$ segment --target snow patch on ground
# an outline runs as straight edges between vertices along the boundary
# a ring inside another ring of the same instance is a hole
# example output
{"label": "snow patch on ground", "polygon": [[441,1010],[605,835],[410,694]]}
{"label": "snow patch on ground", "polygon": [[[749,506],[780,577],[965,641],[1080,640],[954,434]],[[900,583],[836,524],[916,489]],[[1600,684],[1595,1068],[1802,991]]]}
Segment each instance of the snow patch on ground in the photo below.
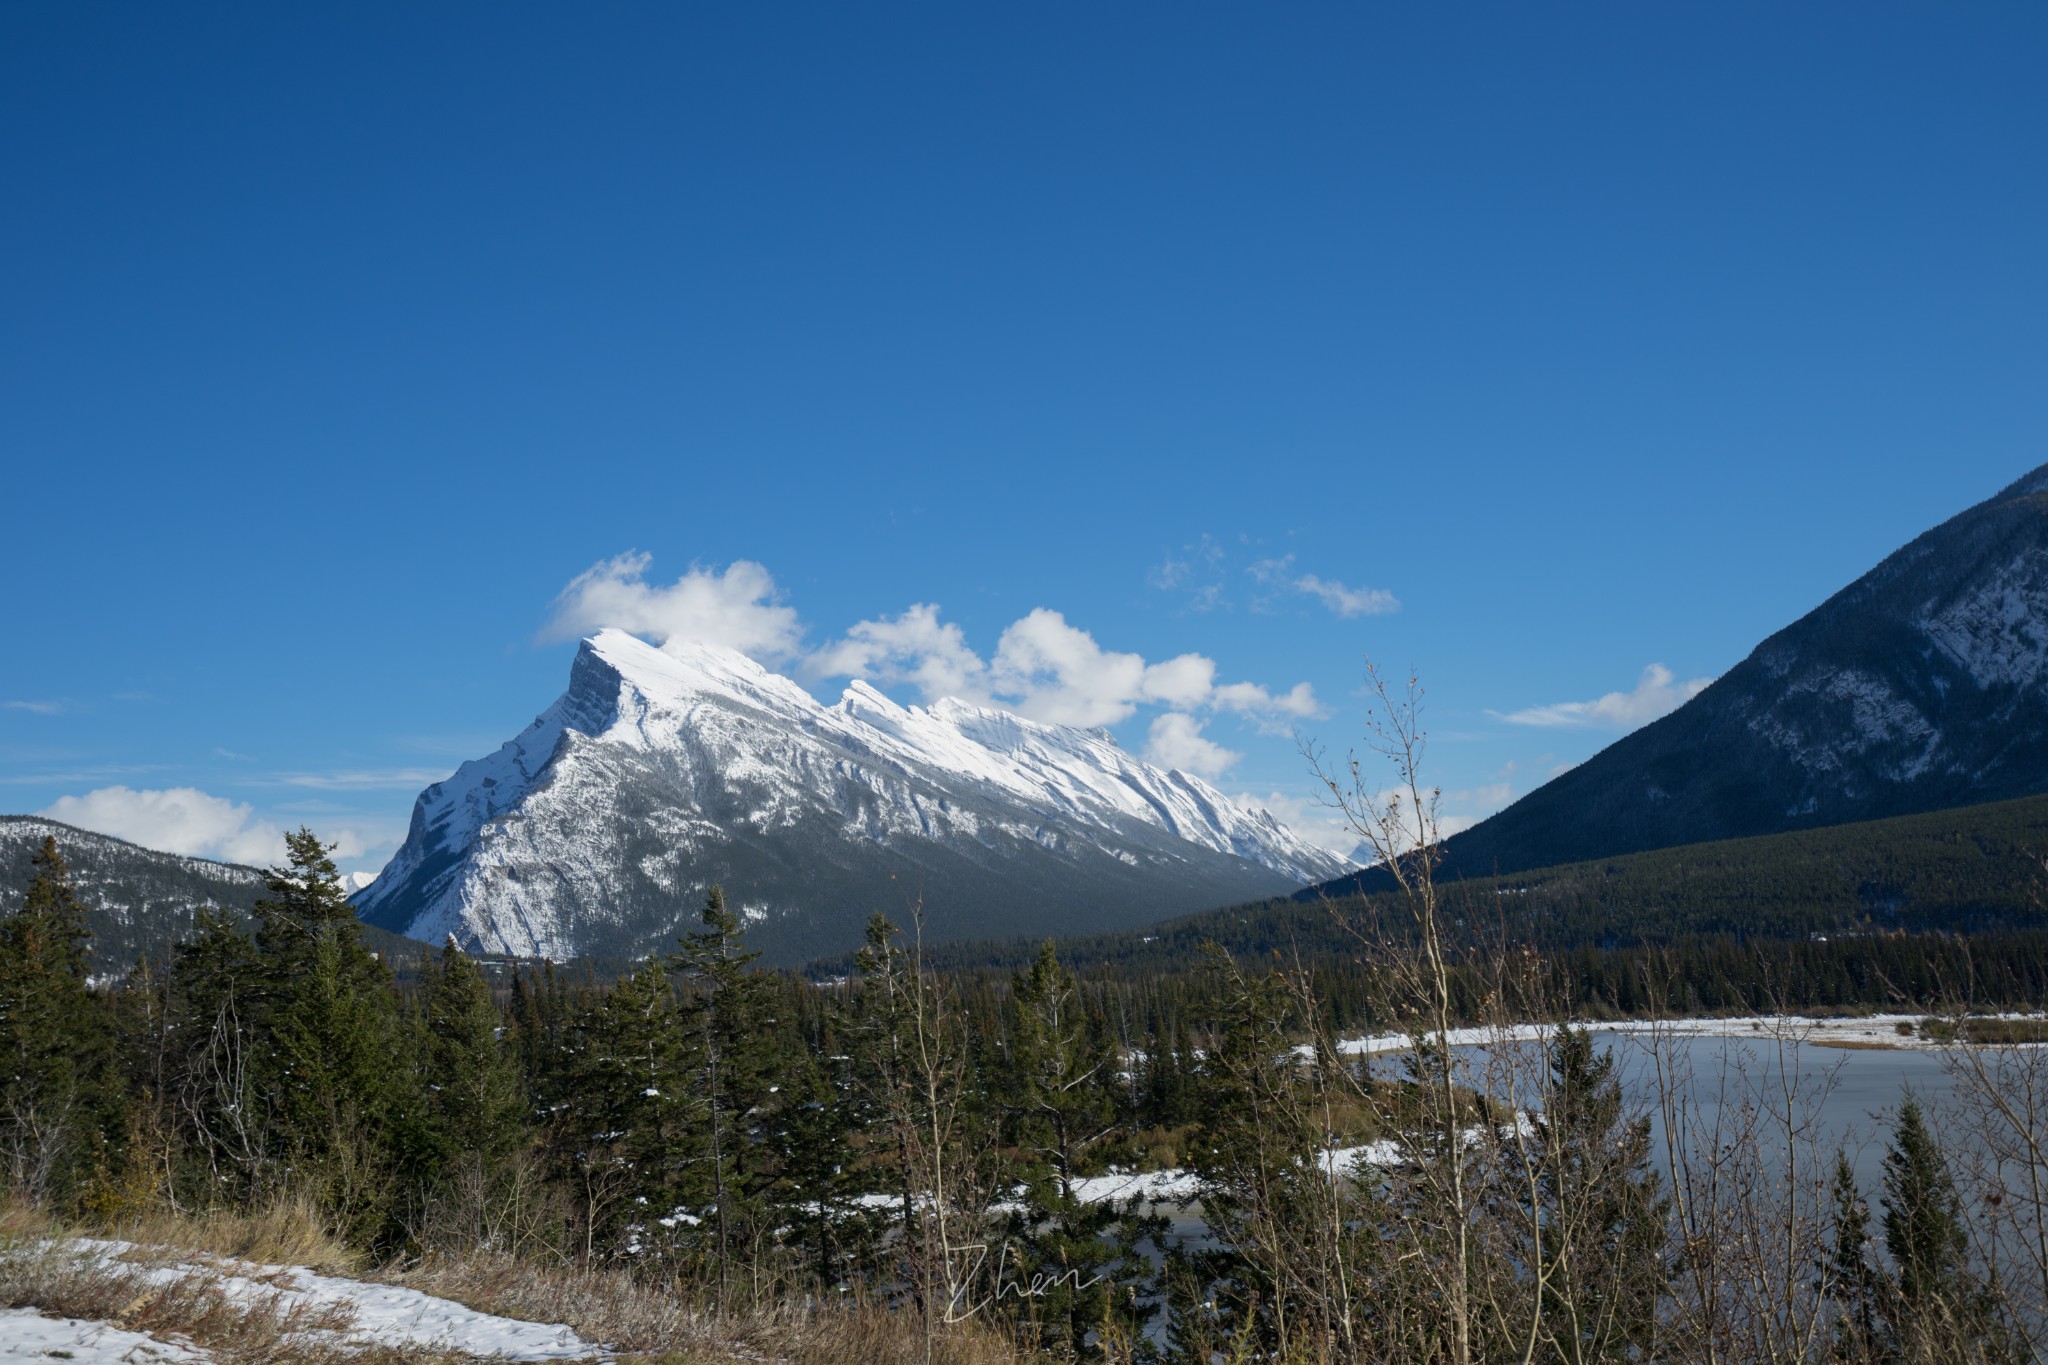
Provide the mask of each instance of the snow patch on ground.
{"label": "snow patch on ground", "polygon": [[78,1365],[211,1365],[212,1357],[191,1347],[161,1341],[100,1322],[44,1317],[32,1309],[0,1309],[0,1362],[68,1360]]}
{"label": "snow patch on ground", "polygon": [[[166,1285],[197,1276],[218,1288],[229,1300],[240,1303],[268,1303],[287,1313],[296,1309],[311,1315],[340,1307],[352,1313],[352,1324],[336,1334],[349,1346],[457,1350],[476,1355],[521,1362],[578,1361],[609,1357],[605,1349],[582,1338],[569,1326],[536,1323],[491,1315],[414,1289],[317,1274],[305,1268],[262,1265],[227,1259],[199,1258],[192,1261],[138,1267],[146,1281]],[[87,1258],[114,1260],[139,1250],[128,1242],[80,1238],[70,1245]]]}
{"label": "snow patch on ground", "polygon": [[[1922,1035],[1916,1027],[1927,1014],[1882,1013],[1859,1017],[1753,1016],[1584,1023],[1591,1032],[1638,1037],[1657,1034],[1760,1039],[1786,1038],[1821,1045],[1854,1045],[1936,1050],[1947,1045]],[[1504,1028],[1475,1027],[1450,1029],[1445,1038],[1452,1047],[1475,1047],[1512,1043],[1546,1043],[1556,1033],[1553,1024],[1525,1024]],[[1407,1034],[1382,1034],[1341,1040],[1336,1049],[1344,1055],[1374,1055],[1405,1050],[1412,1044]],[[2006,1013],[1983,1018],[2041,1020],[2047,1017],[2040,1013]],[[1900,1033],[1900,1024],[1911,1026],[1911,1032]]]}

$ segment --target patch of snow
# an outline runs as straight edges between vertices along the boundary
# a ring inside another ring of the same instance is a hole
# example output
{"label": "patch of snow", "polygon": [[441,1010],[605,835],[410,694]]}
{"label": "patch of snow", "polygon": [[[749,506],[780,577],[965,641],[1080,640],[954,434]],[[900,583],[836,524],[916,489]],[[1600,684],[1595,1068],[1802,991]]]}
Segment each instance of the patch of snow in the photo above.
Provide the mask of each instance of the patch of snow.
{"label": "patch of snow", "polygon": [[0,1362],[68,1360],[78,1365],[210,1365],[213,1357],[189,1345],[167,1342],[100,1322],[43,1316],[31,1308],[0,1309]]}
{"label": "patch of snow", "polygon": [[[1583,1026],[1592,1032],[1643,1038],[1661,1033],[1676,1036],[1747,1038],[1788,1038],[1821,1045],[1881,1046],[1906,1049],[1939,1049],[1945,1045],[1920,1035],[1916,1027],[1926,1014],[1881,1013],[1866,1016],[1839,1018],[1784,1016],[1699,1017],[1668,1020],[1631,1020],[1615,1022],[1586,1022]],[[1445,1037],[1452,1047],[1478,1047],[1508,1043],[1545,1043],[1555,1034],[1555,1025],[1526,1024],[1505,1028],[1463,1028],[1450,1030]],[[1382,1034],[1339,1041],[1336,1050],[1347,1055],[1376,1055],[1405,1050],[1412,1041],[1404,1034]],[[2008,1013],[1978,1017],[2043,1021],[2042,1013]],[[1914,1026],[1910,1033],[1900,1033],[1900,1024]]]}
{"label": "patch of snow", "polygon": [[1139,1198],[1148,1203],[1186,1204],[1195,1200],[1199,1195],[1200,1181],[1196,1174],[1180,1169],[1168,1169],[1147,1173],[1111,1172],[1105,1175],[1075,1180],[1072,1187],[1076,1199],[1086,1205]]}
{"label": "patch of snow", "polygon": [[1982,689],[1997,685],[2025,687],[2036,683],[2048,668],[2048,566],[2039,551],[2029,550],[1975,583],[1967,594],[1936,610],[1926,610],[1918,624],[1923,632]]}
{"label": "patch of snow", "polygon": [[[519,1362],[575,1361],[609,1354],[565,1325],[536,1323],[479,1312],[453,1301],[403,1287],[322,1275],[304,1268],[261,1265],[236,1260],[205,1258],[193,1262],[137,1267],[148,1282],[162,1284],[199,1277],[215,1286],[231,1301],[270,1303],[287,1312],[298,1310],[310,1315],[340,1307],[352,1314],[352,1324],[336,1334],[348,1345],[457,1350]],[[80,1238],[72,1244],[85,1256],[113,1260],[137,1249],[128,1242]]]}

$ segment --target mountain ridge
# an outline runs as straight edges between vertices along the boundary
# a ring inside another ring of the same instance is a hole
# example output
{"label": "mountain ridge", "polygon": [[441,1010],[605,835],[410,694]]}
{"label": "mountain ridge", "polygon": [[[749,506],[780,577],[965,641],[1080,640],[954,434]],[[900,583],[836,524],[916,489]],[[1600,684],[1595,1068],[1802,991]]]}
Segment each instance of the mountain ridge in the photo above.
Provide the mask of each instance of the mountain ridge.
{"label": "mountain ridge", "polygon": [[[0,916],[16,910],[32,876],[31,859],[46,835],[54,837],[86,904],[93,938],[89,946],[96,972],[120,972],[143,958],[161,958],[173,944],[189,938],[198,908],[223,908],[246,920],[256,902],[268,894],[266,870],[153,849],[116,836],[91,831],[42,816],[0,814]],[[399,943],[394,936],[372,929],[366,938],[371,947],[388,956],[422,947]]]}
{"label": "mountain ridge", "polygon": [[[1835,825],[2022,797],[2048,791],[2048,464],[1918,536],[1803,616],[1767,637],[1744,659],[1685,705],[1627,736],[1444,844],[1446,874],[1472,877],[1695,843]],[[1342,891],[1377,879],[1351,873],[1319,890]]]}
{"label": "mountain ridge", "polygon": [[1016,919],[1034,933],[1067,924],[1125,922],[1292,888],[1342,869],[1342,861],[1298,838],[1268,812],[1242,808],[1196,777],[1143,764],[1101,733],[1045,724],[959,701],[907,707],[856,681],[832,707],[738,652],[687,641],[656,648],[623,631],[604,630],[580,644],[566,692],[513,740],[420,793],[405,844],[356,902],[368,922],[436,940],[448,934],[474,949],[556,957],[655,951],[690,923],[708,885],[721,882],[750,919],[750,937],[781,962],[849,946],[875,909],[900,920],[922,894],[939,937]]}

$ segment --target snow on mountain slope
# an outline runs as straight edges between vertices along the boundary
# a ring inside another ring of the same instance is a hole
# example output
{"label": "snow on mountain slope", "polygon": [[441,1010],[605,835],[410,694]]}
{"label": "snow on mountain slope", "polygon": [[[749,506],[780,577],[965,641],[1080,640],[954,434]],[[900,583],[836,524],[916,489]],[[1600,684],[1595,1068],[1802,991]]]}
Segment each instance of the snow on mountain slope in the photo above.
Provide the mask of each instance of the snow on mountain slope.
{"label": "snow on mountain slope", "polygon": [[157,953],[190,933],[197,909],[210,906],[245,913],[266,891],[264,874],[256,869],[158,851],[42,817],[0,815],[0,915],[18,908],[34,872],[32,860],[46,836],[53,837],[90,912],[91,948],[96,971],[124,971],[142,956]]}
{"label": "snow on mountain slope", "polygon": [[954,937],[1093,929],[1287,890],[1341,872],[1344,863],[1296,836],[1266,811],[1242,808],[1196,777],[1153,767],[1123,752],[1106,734],[1050,725],[954,701],[909,708],[858,682],[832,707],[734,650],[676,641],[659,650],[622,631],[605,630],[582,644],[567,692],[518,737],[420,795],[406,845],[355,902],[370,922],[434,940],[450,934],[473,948],[557,956],[644,952],[672,941],[715,880],[748,912],[755,939],[784,961],[850,947],[872,909],[903,917],[905,898],[923,894],[935,932]]}
{"label": "snow on mountain slope", "polygon": [[1710,687],[1675,712],[1628,736],[1447,843],[1446,875],[1473,877],[1690,843],[1780,832],[2016,798],[2048,791],[2048,466],[2040,467],[1994,496],[1922,534],[1800,619],[1770,637]]}

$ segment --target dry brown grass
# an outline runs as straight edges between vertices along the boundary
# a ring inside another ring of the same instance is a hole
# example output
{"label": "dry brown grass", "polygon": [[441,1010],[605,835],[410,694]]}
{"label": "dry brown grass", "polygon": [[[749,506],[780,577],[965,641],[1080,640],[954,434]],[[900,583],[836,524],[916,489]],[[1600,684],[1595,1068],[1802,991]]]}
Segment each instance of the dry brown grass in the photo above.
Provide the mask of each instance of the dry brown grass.
{"label": "dry brown grass", "polygon": [[273,1301],[231,1301],[210,1277],[193,1273],[152,1284],[145,1265],[83,1255],[48,1242],[13,1246],[0,1261],[0,1305],[35,1308],[51,1315],[107,1322],[164,1340],[189,1342],[205,1349],[224,1365],[259,1365],[263,1362],[290,1362],[294,1365],[336,1365],[355,1356],[314,1334],[345,1330],[351,1318],[347,1311],[282,1309]]}
{"label": "dry brown grass", "polygon": [[714,1344],[724,1349],[738,1343],[730,1322],[722,1327],[688,1295],[672,1287],[653,1284],[622,1271],[536,1263],[504,1255],[477,1253],[459,1257],[436,1256],[410,1266],[386,1268],[377,1278],[459,1302],[479,1311],[538,1322],[567,1324],[585,1338],[628,1351],[661,1352]]}
{"label": "dry brown grass", "polygon": [[129,1214],[98,1224],[97,1233],[144,1246],[161,1246],[274,1265],[300,1266],[324,1273],[353,1276],[365,1268],[365,1258],[338,1241],[309,1202],[286,1196],[253,1213],[210,1211],[193,1215],[157,1209]]}
{"label": "dry brown grass", "polygon": [[221,1365],[468,1365],[478,1358],[457,1350],[358,1345],[340,1338],[353,1325],[353,1311],[345,1306],[286,1305],[274,1298],[230,1297],[209,1272],[191,1269],[165,1276],[163,1270],[206,1255],[343,1270],[358,1259],[341,1252],[300,1210],[282,1207],[256,1216],[151,1214],[88,1230],[136,1242],[137,1249],[118,1257],[88,1252],[67,1241],[82,1230],[60,1226],[34,1208],[0,1204],[0,1307],[36,1309],[49,1315],[105,1322],[166,1341],[189,1343],[205,1350]]}
{"label": "dry brown grass", "polygon": [[[283,1204],[258,1215],[147,1213],[89,1229],[65,1228],[32,1208],[0,1203],[0,1307],[33,1307],[54,1315],[94,1320],[207,1349],[223,1365],[461,1365],[475,1359],[456,1351],[345,1346],[333,1335],[351,1326],[348,1309],[283,1309],[274,1301],[230,1299],[201,1271],[150,1284],[150,1271],[208,1255],[345,1274],[360,1272],[360,1260],[331,1239],[307,1208]],[[481,1253],[390,1267],[368,1275],[508,1317],[569,1325],[588,1340],[605,1343],[635,1365],[707,1365],[749,1360],[789,1365],[1025,1365],[1035,1358],[1019,1352],[1003,1332],[977,1322],[947,1329],[928,1345],[916,1316],[861,1302],[820,1308],[789,1295],[761,1308],[719,1315],[687,1285],[654,1283],[622,1269],[576,1267]],[[137,1249],[118,1258],[81,1254],[63,1241],[84,1231],[131,1242]]]}
{"label": "dry brown grass", "polygon": [[718,1315],[689,1286],[651,1283],[621,1269],[536,1264],[507,1256],[476,1255],[437,1258],[385,1273],[381,1278],[500,1315],[568,1325],[588,1340],[603,1342],[623,1352],[635,1365],[707,1365],[711,1362],[759,1361],[793,1365],[842,1365],[846,1362],[894,1365],[1021,1365],[1034,1358],[1019,1354],[1004,1334],[972,1322],[946,1331],[935,1340],[929,1356],[918,1318],[867,1303],[820,1308],[787,1297],[769,1306]]}
{"label": "dry brown grass", "polygon": [[944,1330],[928,1345],[915,1316],[874,1306],[813,1312],[798,1320],[760,1331],[756,1339],[746,1344],[709,1342],[681,1349],[624,1357],[620,1365],[728,1365],[737,1360],[774,1362],[778,1365],[1002,1365],[1028,1365],[1039,1357],[1023,1355],[1004,1334],[969,1323]]}

